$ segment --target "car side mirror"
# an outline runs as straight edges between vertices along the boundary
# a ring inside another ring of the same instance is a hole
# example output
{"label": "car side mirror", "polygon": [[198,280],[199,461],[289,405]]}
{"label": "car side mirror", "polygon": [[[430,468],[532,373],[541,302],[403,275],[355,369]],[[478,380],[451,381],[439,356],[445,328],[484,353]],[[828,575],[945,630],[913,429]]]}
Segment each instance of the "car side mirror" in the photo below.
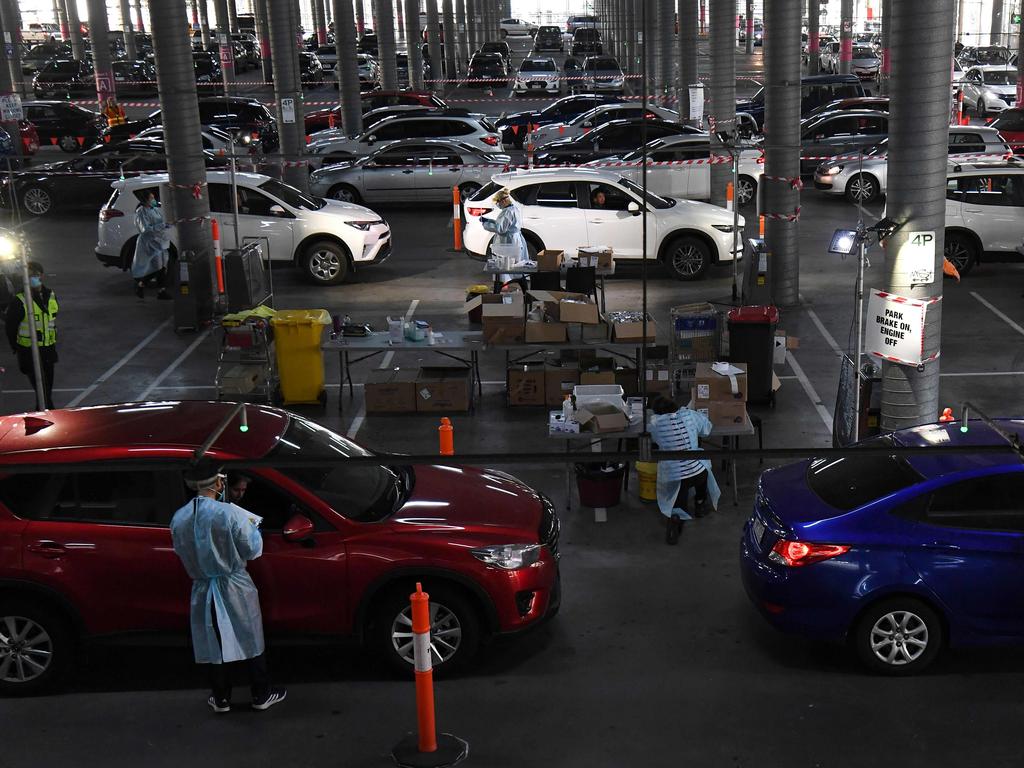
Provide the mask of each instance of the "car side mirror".
{"label": "car side mirror", "polygon": [[583,122],[582,126],[584,129],[588,129],[593,127],[593,123],[590,121],[587,121]]}
{"label": "car side mirror", "polygon": [[277,217],[282,217],[282,218],[286,216],[286,212],[282,206],[278,205],[272,205],[269,209],[270,215]]}
{"label": "car side mirror", "polygon": [[635,201],[631,201],[627,207],[628,212],[633,216],[637,216],[640,215],[641,211],[639,204]]}
{"label": "car side mirror", "polygon": [[374,144],[376,140],[376,136],[374,135],[370,135],[367,139],[367,143],[368,145],[372,145]]}
{"label": "car side mirror", "polygon": [[283,537],[286,541],[294,543],[302,543],[306,541],[311,541],[314,526],[311,520],[303,514],[295,514],[288,520],[283,529]]}

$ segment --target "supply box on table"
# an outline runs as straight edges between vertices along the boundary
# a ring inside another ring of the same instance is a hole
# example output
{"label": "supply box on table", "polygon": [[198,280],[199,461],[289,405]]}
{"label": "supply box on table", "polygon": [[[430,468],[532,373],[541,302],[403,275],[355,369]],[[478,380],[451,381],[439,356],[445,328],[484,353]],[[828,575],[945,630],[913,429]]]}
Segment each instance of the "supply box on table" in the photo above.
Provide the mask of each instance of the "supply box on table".
{"label": "supply box on table", "polygon": [[552,321],[565,323],[598,324],[601,320],[597,305],[592,302],[587,295],[561,291],[531,290],[530,295],[536,302],[540,302],[543,306],[544,315]]}
{"label": "supply box on table", "polygon": [[472,313],[475,309],[480,308],[482,326],[482,338],[485,343],[494,345],[523,343],[525,336],[525,301],[522,293],[517,291],[497,294],[489,294],[478,296],[465,304],[465,312]]}
{"label": "supply box on table", "polygon": [[565,395],[573,395],[573,388],[580,383],[580,373],[578,361],[572,360],[545,361],[545,404],[549,407],[561,407]]}
{"label": "supply box on table", "polygon": [[643,313],[639,311],[615,311],[607,314],[606,318],[611,328],[611,337],[613,341],[625,342],[654,343],[656,336],[656,324],[648,312],[647,319],[646,336],[644,332]]}
{"label": "supply box on table", "polygon": [[561,266],[564,258],[564,250],[545,249],[538,252],[536,256],[537,271],[544,272],[560,271]]}
{"label": "supply box on table", "polygon": [[745,365],[725,363],[698,363],[691,395],[694,409],[705,414],[714,426],[725,426],[744,423],[746,419],[746,404],[749,384]]}
{"label": "supply box on table", "polygon": [[579,267],[595,267],[599,269],[612,269],[614,266],[614,256],[613,249],[609,246],[580,246],[577,250],[577,262]]}
{"label": "supply box on table", "polygon": [[508,368],[507,375],[507,398],[509,406],[542,406],[546,404],[545,364],[542,362],[519,363]]}
{"label": "supply box on table", "polygon": [[415,412],[417,408],[417,382],[420,371],[415,368],[395,368],[388,370],[373,370],[368,374],[364,390],[366,411],[370,414],[381,413],[402,413]]}
{"label": "supply box on table", "polygon": [[416,412],[463,412],[469,410],[471,393],[470,372],[467,367],[425,367],[420,370],[416,383]]}

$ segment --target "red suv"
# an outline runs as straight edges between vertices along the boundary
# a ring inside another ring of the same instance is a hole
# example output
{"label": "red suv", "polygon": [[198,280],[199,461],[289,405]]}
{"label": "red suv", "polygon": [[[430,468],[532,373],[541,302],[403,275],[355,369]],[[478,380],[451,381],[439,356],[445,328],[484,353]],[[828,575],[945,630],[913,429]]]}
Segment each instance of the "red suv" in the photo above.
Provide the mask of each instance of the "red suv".
{"label": "red suv", "polygon": [[[559,606],[558,521],[550,500],[502,472],[435,466],[416,467],[346,462],[348,457],[371,457],[371,452],[302,417],[272,407],[246,406],[247,432],[237,416],[206,454],[214,460],[290,459],[315,462],[309,467],[255,467],[242,505],[263,518],[264,553],[248,567],[259,589],[267,634],[280,637],[356,635],[400,670],[412,670],[412,641],[408,596],[416,581],[422,581],[435,607],[432,642],[435,668],[452,668],[467,662],[487,635],[522,630],[553,614]],[[194,453],[230,413],[233,405],[214,402],[159,402],[62,410],[0,418],[0,693],[33,693],[51,686],[72,665],[77,641],[122,635],[155,634],[180,638],[187,634],[190,583],[170,544],[169,521],[188,498],[181,474]]]}

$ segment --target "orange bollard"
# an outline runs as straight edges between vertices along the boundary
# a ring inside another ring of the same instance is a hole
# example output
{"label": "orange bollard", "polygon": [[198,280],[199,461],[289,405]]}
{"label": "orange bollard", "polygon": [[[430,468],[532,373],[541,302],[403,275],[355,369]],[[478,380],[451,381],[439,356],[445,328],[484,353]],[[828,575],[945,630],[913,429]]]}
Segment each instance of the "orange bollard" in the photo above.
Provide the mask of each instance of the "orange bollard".
{"label": "orange bollard", "polygon": [[759,237],[763,239],[765,235],[765,219],[764,215],[759,215]]}
{"label": "orange bollard", "polygon": [[943,409],[942,413],[939,418],[939,423],[948,423],[954,421],[953,409],[948,407]]}
{"label": "orange bollard", "polygon": [[214,248],[215,268],[218,294],[224,294],[225,290],[223,264],[223,257],[220,236],[220,228],[217,219],[213,218],[211,221],[211,229]]}
{"label": "orange bollard", "polygon": [[410,734],[393,748],[392,755],[397,765],[403,768],[430,768],[456,765],[468,755],[468,743],[450,734],[442,734],[440,740],[437,738],[433,689],[430,608],[428,594],[423,591],[421,583],[416,582],[416,592],[410,594],[416,693],[418,736]]}
{"label": "orange bollard", "polygon": [[725,206],[726,210],[731,211],[733,210],[734,202],[734,187],[731,181],[727,183],[726,192],[726,204]]}
{"label": "orange bollard", "polygon": [[460,251],[463,249],[462,236],[461,202],[461,194],[458,186],[454,186],[452,194],[453,210],[454,251]]}
{"label": "orange bollard", "polygon": [[438,429],[439,435],[439,455],[448,456],[454,455],[454,429],[448,417],[441,418],[441,424]]}

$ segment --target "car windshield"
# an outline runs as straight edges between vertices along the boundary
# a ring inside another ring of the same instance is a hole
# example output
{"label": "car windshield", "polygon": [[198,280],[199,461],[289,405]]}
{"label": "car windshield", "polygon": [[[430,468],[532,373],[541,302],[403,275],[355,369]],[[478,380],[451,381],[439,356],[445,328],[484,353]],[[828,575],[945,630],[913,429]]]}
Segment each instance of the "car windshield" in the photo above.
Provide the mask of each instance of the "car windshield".
{"label": "car windshield", "polygon": [[593,57],[586,60],[583,68],[587,71],[604,71],[611,70],[618,71],[619,68],[617,62],[614,58],[603,58]]}
{"label": "car windshield", "polygon": [[[851,510],[909,487],[921,481],[922,477],[903,458],[883,453],[868,453],[862,456],[851,456],[812,460],[807,469],[806,480],[809,487],[823,502],[839,510]],[[893,447],[895,443],[889,435],[862,443],[866,447]]]}
{"label": "car windshield", "polygon": [[326,205],[325,200],[307,195],[296,188],[274,179],[269,179],[258,187],[294,208],[309,210],[319,210]]}
{"label": "car windshield", "polygon": [[988,72],[984,73],[984,82],[989,85],[1017,85],[1017,73],[1013,71],[997,71],[995,72]]}
{"label": "car windshield", "polygon": [[553,72],[558,70],[553,60],[533,60],[527,59],[522,64],[520,68],[520,72]]}
{"label": "car windshield", "polygon": [[853,53],[853,58],[862,59],[877,59],[876,53],[870,48],[862,47],[864,48],[854,48]]}
{"label": "car windshield", "polygon": [[372,464],[349,464],[345,458],[373,456],[370,452],[340,436],[308,420],[292,416],[288,426],[275,447],[268,453],[268,458],[292,459],[324,462],[323,466],[301,467],[279,467],[278,471],[302,485],[334,510],[348,519],[360,522],[375,522],[385,519],[401,506],[408,497],[411,486],[411,471]]}
{"label": "car windshield", "polygon": [[58,73],[73,74],[79,72],[79,66],[78,61],[51,61],[46,66],[46,71],[52,73]]}
{"label": "car windshield", "polygon": [[661,197],[649,191],[645,195],[641,186],[625,178],[620,178],[617,182],[619,185],[627,189],[641,199],[646,199],[649,205],[656,209],[667,209],[675,206],[675,201]]}

